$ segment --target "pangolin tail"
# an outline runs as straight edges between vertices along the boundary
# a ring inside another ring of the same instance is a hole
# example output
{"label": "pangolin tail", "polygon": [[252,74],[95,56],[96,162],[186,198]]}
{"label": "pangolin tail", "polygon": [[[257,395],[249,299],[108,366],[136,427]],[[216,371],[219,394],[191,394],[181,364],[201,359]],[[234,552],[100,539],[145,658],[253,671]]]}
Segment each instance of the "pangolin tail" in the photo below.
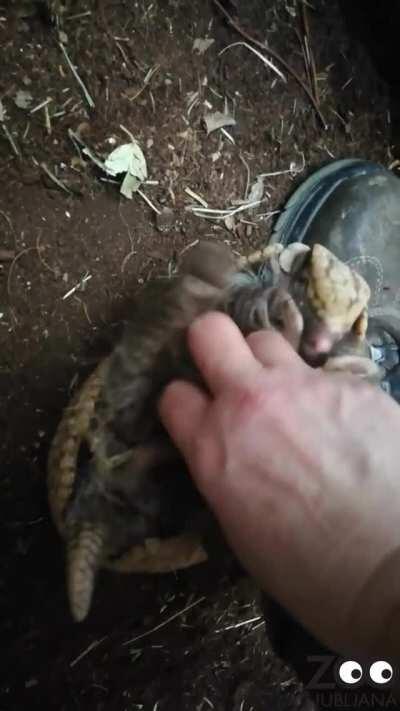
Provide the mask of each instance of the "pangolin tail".
{"label": "pangolin tail", "polygon": [[79,622],[85,619],[89,611],[95,584],[96,575],[102,559],[106,534],[104,526],[88,523],[72,527],[67,536],[67,588],[71,612],[74,619]]}

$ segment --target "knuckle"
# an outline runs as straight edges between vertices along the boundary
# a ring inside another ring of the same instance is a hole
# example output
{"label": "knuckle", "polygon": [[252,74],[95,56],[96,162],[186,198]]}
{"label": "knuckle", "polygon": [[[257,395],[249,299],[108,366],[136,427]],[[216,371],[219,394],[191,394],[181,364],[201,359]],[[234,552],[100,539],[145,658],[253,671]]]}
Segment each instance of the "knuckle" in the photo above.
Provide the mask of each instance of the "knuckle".
{"label": "knuckle", "polygon": [[282,409],[286,402],[285,389],[278,383],[271,378],[265,378],[262,383],[258,383],[254,385],[249,385],[239,393],[238,412],[242,418],[247,420],[251,417],[273,416]]}

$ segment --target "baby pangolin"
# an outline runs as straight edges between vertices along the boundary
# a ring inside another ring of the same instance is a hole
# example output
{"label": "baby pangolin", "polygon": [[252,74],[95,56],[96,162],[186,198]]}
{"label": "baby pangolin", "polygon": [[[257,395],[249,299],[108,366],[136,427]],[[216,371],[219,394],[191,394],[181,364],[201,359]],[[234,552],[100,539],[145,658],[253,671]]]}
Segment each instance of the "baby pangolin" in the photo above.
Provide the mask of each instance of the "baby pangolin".
{"label": "baby pangolin", "polygon": [[66,409],[50,449],[48,468],[48,486],[50,507],[55,523],[66,541],[68,593],[73,616],[77,620],[84,619],[90,607],[97,570],[101,567],[134,572],[165,572],[189,566],[207,559],[202,537],[211,517],[191,482],[183,460],[160,423],[157,413],[157,402],[164,387],[175,378],[187,379],[205,388],[200,374],[194,366],[186,345],[186,330],[197,316],[210,310],[219,310],[229,314],[245,335],[262,328],[277,328],[312,365],[323,354],[329,370],[351,370],[371,379],[379,377],[378,369],[367,356],[365,344],[369,290],[364,280],[322,246],[316,245],[311,249],[297,244],[283,250],[278,244],[238,260],[224,243],[202,242],[186,254],[177,277],[149,282],[137,297],[126,332],[109,357],[101,362]]}

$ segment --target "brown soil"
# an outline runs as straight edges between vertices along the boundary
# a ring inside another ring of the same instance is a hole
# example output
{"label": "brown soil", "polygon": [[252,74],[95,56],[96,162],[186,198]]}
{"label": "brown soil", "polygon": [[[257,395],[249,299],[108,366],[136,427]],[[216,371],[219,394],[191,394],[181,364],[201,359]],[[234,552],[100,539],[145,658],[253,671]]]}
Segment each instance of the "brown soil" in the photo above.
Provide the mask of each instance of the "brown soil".
{"label": "brown soil", "polygon": [[[0,127],[0,381],[2,570],[0,580],[2,610],[1,635],[5,652],[1,666],[0,710],[34,709],[62,711],[81,709],[181,711],[287,709],[305,708],[306,696],[292,672],[273,656],[261,619],[236,626],[260,615],[255,587],[206,565],[179,574],[159,577],[102,575],[91,615],[83,625],[71,623],[63,581],[63,550],[48,515],[45,486],[45,454],[63,408],[79,380],[109,348],[129,312],[130,301],[139,283],[155,274],[167,274],[183,248],[206,235],[229,241],[235,249],[244,251],[267,241],[273,217],[295,184],[311,170],[334,157],[362,156],[388,164],[392,161],[389,99],[366,53],[352,37],[334,2],[315,3],[319,10],[309,10],[310,38],[317,71],[320,107],[329,128],[324,131],[304,92],[290,76],[285,84],[244,47],[236,46],[219,58],[219,50],[240,39],[211,2],[106,0],[100,3],[84,0],[74,5],[63,27],[68,37],[67,51],[96,104],[91,111],[62,55],[55,30],[41,12],[22,18],[18,1],[0,9],[0,98],[7,117]],[[138,194],[128,202],[85,156],[80,157],[67,131],[79,132],[87,145],[103,157],[128,138],[121,125],[133,133],[146,155],[151,183],[142,189],[157,208],[173,208],[173,220],[166,231],[160,231],[154,212]],[[223,4],[251,34],[270,43],[308,83],[298,33],[304,33],[295,0],[239,0]],[[294,170],[265,179],[266,201],[252,213],[240,213],[233,229],[195,216],[184,208],[194,202],[184,191],[189,188],[220,209],[245,196],[248,166],[252,182],[259,173]],[[225,96],[238,124],[229,130],[234,144],[219,131],[207,136],[202,120],[205,110],[223,110]],[[194,39],[208,36],[216,40],[203,56],[192,50]],[[13,100],[19,90],[29,91],[33,98],[29,109],[18,108]],[[150,631],[195,601],[196,605],[158,630]],[[84,288],[62,297],[87,274],[91,276]],[[44,172],[43,164],[71,191],[65,192]],[[6,262],[1,250],[15,251],[15,260]],[[46,127],[46,108],[30,111],[50,97]],[[6,137],[5,125],[20,156]],[[150,633],[127,646],[125,641]],[[146,83],[148,70],[157,69]]]}

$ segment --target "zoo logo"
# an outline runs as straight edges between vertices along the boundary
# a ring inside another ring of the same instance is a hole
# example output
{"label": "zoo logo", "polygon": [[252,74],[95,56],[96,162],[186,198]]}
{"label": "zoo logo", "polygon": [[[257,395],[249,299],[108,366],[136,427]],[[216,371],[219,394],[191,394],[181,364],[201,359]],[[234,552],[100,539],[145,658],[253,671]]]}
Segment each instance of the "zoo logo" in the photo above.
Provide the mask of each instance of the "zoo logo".
{"label": "zoo logo", "polygon": [[[358,661],[352,660],[338,660],[334,657],[329,655],[323,656],[313,656],[306,658],[310,662],[319,662],[319,667],[313,677],[307,685],[307,689],[320,690],[332,690],[337,686],[350,690],[355,689],[366,683],[375,688],[385,689],[389,687],[394,675],[394,668],[388,661],[382,660],[375,661],[363,669],[362,665]],[[334,675],[336,683],[323,681],[324,675],[334,666]]]}
{"label": "zoo logo", "polygon": [[[337,667],[338,682],[354,688],[362,683],[364,674],[362,666],[357,661],[347,660],[340,663]],[[369,673],[368,682],[381,687],[390,683],[393,677],[393,668],[390,663],[383,660],[379,660],[371,664],[368,670]]]}

